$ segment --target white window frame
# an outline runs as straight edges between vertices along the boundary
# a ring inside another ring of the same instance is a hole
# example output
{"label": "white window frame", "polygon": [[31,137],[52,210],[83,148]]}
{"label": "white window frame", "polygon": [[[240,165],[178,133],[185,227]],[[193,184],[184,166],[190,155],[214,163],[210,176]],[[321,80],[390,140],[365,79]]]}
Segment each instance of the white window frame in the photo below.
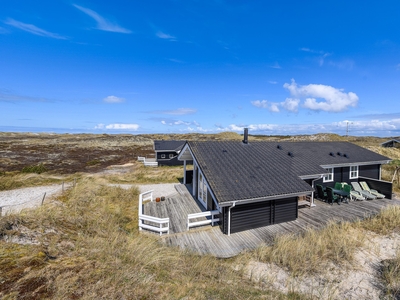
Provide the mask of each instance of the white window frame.
{"label": "white window frame", "polygon": [[199,172],[198,185],[198,198],[205,208],[206,208],[207,202],[207,185],[203,174],[201,173],[203,172]]}
{"label": "white window frame", "polygon": [[352,179],[357,179],[359,176],[359,166],[357,165],[353,165],[355,166],[350,166],[349,178]]}
{"label": "white window frame", "polygon": [[326,182],[333,182],[334,180],[334,169],[333,167],[331,168],[326,168],[326,169],[329,173],[328,175],[324,175],[323,180],[324,184]]}

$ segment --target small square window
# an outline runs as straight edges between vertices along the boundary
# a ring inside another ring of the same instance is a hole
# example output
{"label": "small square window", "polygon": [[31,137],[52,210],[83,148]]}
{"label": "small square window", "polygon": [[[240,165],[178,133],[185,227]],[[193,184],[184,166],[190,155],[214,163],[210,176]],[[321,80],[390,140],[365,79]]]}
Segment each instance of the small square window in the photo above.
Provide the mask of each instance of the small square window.
{"label": "small square window", "polygon": [[359,170],[358,166],[350,166],[350,179],[354,179],[358,178]]}
{"label": "small square window", "polygon": [[165,154],[161,154],[161,159],[165,159],[166,157],[166,155]]}
{"label": "small square window", "polygon": [[326,169],[329,174],[325,175],[323,178],[323,182],[332,182],[334,177],[333,174],[334,176],[334,168],[328,168]]}

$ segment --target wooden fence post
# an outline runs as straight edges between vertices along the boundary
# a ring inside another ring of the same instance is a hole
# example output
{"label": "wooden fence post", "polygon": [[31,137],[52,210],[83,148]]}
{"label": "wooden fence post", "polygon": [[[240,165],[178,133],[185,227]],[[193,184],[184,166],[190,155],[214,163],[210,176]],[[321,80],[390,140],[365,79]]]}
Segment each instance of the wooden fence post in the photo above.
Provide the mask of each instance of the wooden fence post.
{"label": "wooden fence post", "polygon": [[42,206],[43,204],[45,199],[46,193],[45,191],[41,204]]}

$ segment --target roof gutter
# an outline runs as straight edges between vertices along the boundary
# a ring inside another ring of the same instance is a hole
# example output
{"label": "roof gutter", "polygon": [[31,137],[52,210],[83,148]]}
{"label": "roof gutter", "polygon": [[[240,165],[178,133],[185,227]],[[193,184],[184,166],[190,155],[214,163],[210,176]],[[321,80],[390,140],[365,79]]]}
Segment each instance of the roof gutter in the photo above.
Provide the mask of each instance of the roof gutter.
{"label": "roof gutter", "polygon": [[220,207],[227,207],[233,205],[233,203],[243,204],[250,203],[265,201],[269,201],[271,200],[287,198],[287,197],[300,196],[311,195],[313,191],[309,190],[311,191],[307,191],[296,193],[287,194],[271,196],[255,198],[251,198],[247,199],[230,201],[220,203]]}

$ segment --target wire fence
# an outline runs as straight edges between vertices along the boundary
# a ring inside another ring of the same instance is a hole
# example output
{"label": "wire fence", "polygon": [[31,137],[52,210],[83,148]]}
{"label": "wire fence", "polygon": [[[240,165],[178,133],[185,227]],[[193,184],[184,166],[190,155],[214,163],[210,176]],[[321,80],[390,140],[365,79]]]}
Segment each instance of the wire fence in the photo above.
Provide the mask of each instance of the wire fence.
{"label": "wire fence", "polygon": [[[64,184],[64,181],[62,184],[55,187],[51,189],[51,186],[45,187],[30,188],[26,188],[27,192],[38,194],[36,196],[25,199],[28,197],[20,196],[10,196],[10,198],[4,200],[5,197],[0,197],[0,217],[6,215],[7,213],[18,212],[26,208],[32,208],[43,205],[45,200],[46,196],[50,196],[55,194],[59,192],[63,192],[65,188],[76,185],[75,179],[73,184]],[[24,198],[19,202],[15,203],[17,198]],[[13,192],[14,190],[9,191],[4,192]],[[17,191],[24,190],[21,189]],[[36,193],[34,192],[36,188]]]}

